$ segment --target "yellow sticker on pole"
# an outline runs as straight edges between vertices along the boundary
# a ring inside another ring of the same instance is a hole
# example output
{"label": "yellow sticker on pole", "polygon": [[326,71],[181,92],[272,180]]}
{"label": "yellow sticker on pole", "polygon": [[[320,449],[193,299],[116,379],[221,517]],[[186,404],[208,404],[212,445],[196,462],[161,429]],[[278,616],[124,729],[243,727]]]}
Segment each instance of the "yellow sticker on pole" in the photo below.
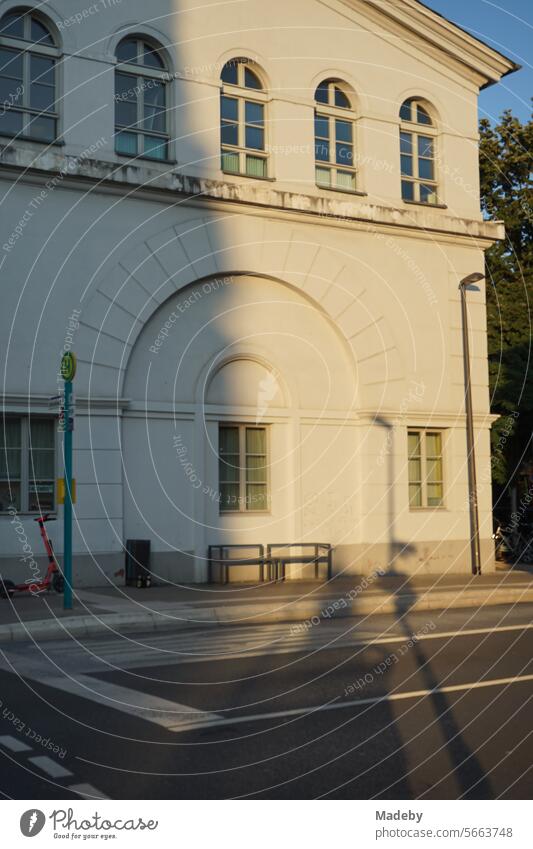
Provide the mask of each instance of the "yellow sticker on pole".
{"label": "yellow sticker on pole", "polygon": [[[58,478],[57,481],[57,504],[65,504],[65,483],[64,478]],[[76,503],[76,479],[72,479],[71,490],[72,499],[72,503]]]}

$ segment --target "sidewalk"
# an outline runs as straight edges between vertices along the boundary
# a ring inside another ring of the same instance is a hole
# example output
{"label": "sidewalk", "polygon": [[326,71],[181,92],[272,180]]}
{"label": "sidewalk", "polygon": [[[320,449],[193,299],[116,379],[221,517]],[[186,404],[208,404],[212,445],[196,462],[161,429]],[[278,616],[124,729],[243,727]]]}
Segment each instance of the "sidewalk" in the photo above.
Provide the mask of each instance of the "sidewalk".
{"label": "sidewalk", "polygon": [[389,575],[373,579],[360,576],[338,577],[326,584],[313,582],[291,582],[256,585],[233,585],[155,586],[150,589],[114,587],[75,591],[74,609],[63,611],[63,597],[54,593],[33,597],[18,595],[8,600],[0,599],[0,641],[58,639],[74,636],[87,636],[110,632],[124,633],[171,629],[175,630],[279,622],[308,623],[312,620],[391,613],[401,615],[410,610],[439,610],[533,602],[533,575],[523,571],[512,570],[474,578],[460,575],[411,577],[405,575]]}

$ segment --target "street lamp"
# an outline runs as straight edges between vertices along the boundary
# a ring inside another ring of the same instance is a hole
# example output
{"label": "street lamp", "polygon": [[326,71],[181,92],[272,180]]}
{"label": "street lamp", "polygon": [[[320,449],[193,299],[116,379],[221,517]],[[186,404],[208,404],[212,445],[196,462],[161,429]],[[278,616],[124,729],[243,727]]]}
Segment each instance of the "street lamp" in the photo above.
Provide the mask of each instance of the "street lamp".
{"label": "street lamp", "polygon": [[467,433],[467,442],[470,518],[471,536],[471,551],[472,575],[481,575],[481,560],[479,526],[475,454],[473,411],[471,381],[468,324],[466,290],[480,291],[474,284],[484,279],[484,274],[477,272],[469,275],[462,279],[459,285],[461,296],[463,348],[465,388],[465,398]]}

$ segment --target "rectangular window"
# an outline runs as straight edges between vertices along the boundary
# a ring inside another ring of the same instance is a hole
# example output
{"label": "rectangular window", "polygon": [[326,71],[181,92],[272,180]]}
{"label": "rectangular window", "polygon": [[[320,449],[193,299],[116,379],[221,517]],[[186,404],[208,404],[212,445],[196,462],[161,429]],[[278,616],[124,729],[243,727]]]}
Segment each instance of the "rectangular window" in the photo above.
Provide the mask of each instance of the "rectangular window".
{"label": "rectangular window", "polygon": [[19,512],[48,512],[55,509],[56,451],[55,420],[37,417],[7,417],[0,428],[0,512],[5,512],[12,506]]}
{"label": "rectangular window", "polygon": [[265,118],[265,105],[259,102],[221,95],[221,166],[223,171],[236,174],[242,174],[250,177],[267,179],[268,175],[268,165],[266,153]]}
{"label": "rectangular window", "polygon": [[128,156],[137,156],[157,160],[166,160],[168,156],[167,111],[167,90],[165,82],[147,77],[141,77],[121,72],[115,72],[115,148],[117,153]]}
{"label": "rectangular window", "polygon": [[412,509],[421,508],[442,507],[444,502],[443,455],[442,446],[443,438],[441,432],[425,430],[409,430],[408,437],[409,504]]}
{"label": "rectangular window", "polygon": [[57,126],[55,59],[33,53],[2,47],[0,51],[0,134],[14,135],[19,134],[28,137],[34,137],[42,141],[52,141],[56,138]]}
{"label": "rectangular window", "polygon": [[318,186],[324,188],[336,188],[340,190],[351,192],[356,191],[356,176],[354,146],[354,122],[315,112],[315,145],[316,181]]}
{"label": "rectangular window", "polygon": [[266,428],[242,425],[219,425],[219,468],[220,506],[221,512],[261,512],[269,509],[267,435]]}
{"label": "rectangular window", "polygon": [[438,203],[438,196],[436,180],[435,153],[435,141],[433,137],[400,131],[400,148],[402,187],[402,200],[434,205]]}

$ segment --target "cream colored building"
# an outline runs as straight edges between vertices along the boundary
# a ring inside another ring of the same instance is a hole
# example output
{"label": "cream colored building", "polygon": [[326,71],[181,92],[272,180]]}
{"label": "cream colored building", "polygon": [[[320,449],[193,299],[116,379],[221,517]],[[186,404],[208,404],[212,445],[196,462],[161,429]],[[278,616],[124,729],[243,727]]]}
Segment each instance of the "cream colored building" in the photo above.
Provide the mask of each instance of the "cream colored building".
{"label": "cream colored building", "polygon": [[[61,441],[48,402],[58,391],[58,363],[65,347],[77,353],[75,450],[75,580],[78,585],[106,584],[123,568],[125,539],[151,539],[153,572],[174,582],[206,581],[208,545],[322,542],[334,545],[334,573],[368,573],[380,568],[411,574],[470,570],[469,516],[459,280],[484,268],[484,250],[503,236],[503,226],[482,220],[479,199],[477,105],[478,91],[515,69],[514,63],[415,0],[247,0],[237,4],[188,0],[98,0],[93,5],[54,0],[33,10],[5,0],[0,3],[0,76],[4,100],[0,128],[3,389],[6,418],[0,500],[0,543],[4,575],[24,580],[25,563],[8,506],[15,506],[36,556],[40,551],[34,515],[57,507],[53,481],[61,474]],[[468,294],[484,569],[492,566],[488,379],[484,290]],[[62,507],[51,535],[61,551]]]}

